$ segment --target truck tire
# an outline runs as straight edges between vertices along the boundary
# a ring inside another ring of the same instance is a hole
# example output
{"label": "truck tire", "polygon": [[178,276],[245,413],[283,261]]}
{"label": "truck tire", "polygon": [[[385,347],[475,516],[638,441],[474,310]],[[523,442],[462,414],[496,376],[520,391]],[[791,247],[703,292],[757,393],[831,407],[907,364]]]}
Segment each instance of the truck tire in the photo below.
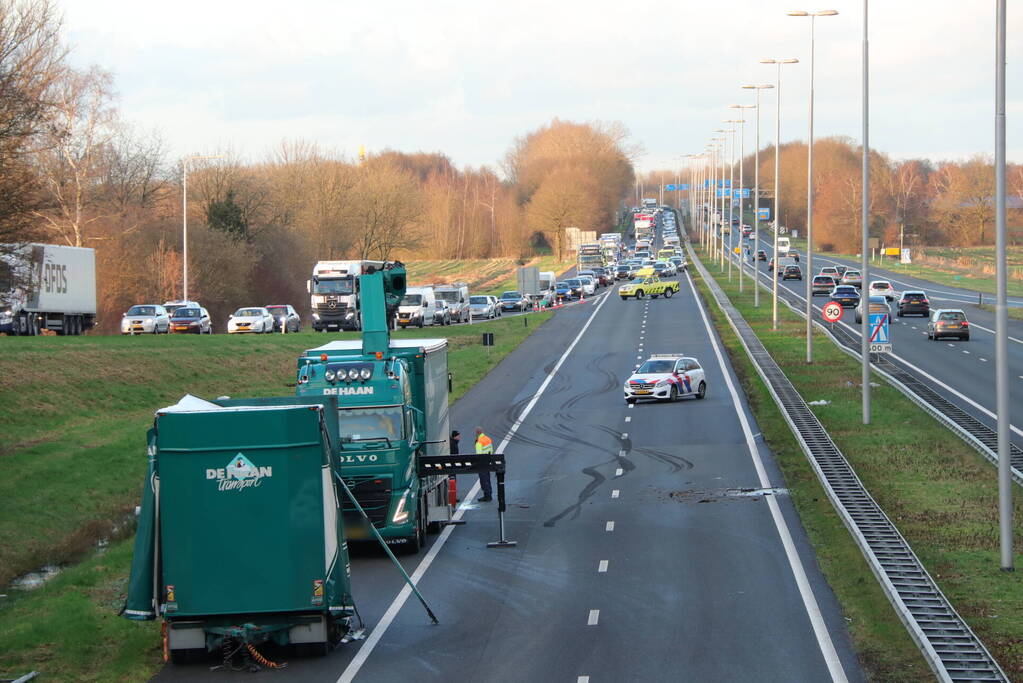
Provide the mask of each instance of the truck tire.
{"label": "truck tire", "polygon": [[404,554],[415,554],[419,553],[425,543],[426,528],[425,527],[426,509],[425,502],[421,496],[419,500],[416,529],[414,534],[408,538],[408,542],[404,545]]}

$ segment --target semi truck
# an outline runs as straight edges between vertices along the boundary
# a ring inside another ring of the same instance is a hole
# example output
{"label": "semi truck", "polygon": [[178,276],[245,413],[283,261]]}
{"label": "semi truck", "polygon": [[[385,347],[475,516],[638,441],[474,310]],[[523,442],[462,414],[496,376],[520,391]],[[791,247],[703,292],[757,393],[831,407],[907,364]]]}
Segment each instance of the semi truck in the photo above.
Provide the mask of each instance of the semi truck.
{"label": "semi truck", "polygon": [[313,329],[317,331],[342,330],[362,330],[362,316],[359,306],[358,288],[359,284],[358,277],[370,269],[380,269],[384,266],[384,261],[352,260],[350,261],[319,261],[314,265],[311,279],[307,283],[307,289],[311,296],[312,322]]}
{"label": "semi truck", "polygon": [[89,248],[30,243],[23,245],[0,245],[0,332],[12,335],[38,335],[44,330],[51,330],[61,335],[79,335],[95,326],[97,312],[95,252]]}
{"label": "semi truck", "polygon": [[606,264],[601,247],[598,242],[581,244],[578,252],[577,265],[579,270],[586,270],[595,267],[601,267]]}
{"label": "semi truck", "polygon": [[[436,529],[449,518],[446,477],[441,475],[420,475],[418,459],[422,456],[447,454],[449,433],[447,339],[390,339],[387,321],[391,303],[403,300],[406,290],[406,273],[400,263],[387,263],[382,270],[373,269],[359,277],[358,293],[363,323],[362,340],[338,340],[306,351],[297,362],[296,394],[304,397],[337,396],[341,475],[379,534],[390,545],[396,545],[410,553],[419,552],[429,527]],[[372,535],[353,505],[347,503],[344,509],[347,538],[354,540],[368,539]]]}
{"label": "semi truck", "polygon": [[148,459],[124,616],[134,620],[165,619],[164,644],[172,663],[183,664],[223,651],[226,664],[236,656],[265,662],[254,648],[266,643],[298,646],[308,654],[324,655],[348,633],[355,610],[350,588],[350,568],[340,503],[341,494],[335,474],[341,466],[330,435],[337,425],[337,402],[330,396],[206,400],[187,395],[175,405],[159,410],[148,434]]}

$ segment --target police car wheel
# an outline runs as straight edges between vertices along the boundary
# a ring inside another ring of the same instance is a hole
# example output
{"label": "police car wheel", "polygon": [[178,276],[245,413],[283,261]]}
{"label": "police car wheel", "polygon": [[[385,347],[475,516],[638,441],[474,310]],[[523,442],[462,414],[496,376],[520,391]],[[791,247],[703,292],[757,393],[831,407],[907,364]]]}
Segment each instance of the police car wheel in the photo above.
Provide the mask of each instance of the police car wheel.
{"label": "police car wheel", "polygon": [[696,398],[701,399],[705,398],[706,392],[706,386],[705,382],[701,381],[698,387]]}
{"label": "police car wheel", "polygon": [[670,390],[669,401],[673,402],[677,401],[679,397],[677,387],[673,385]]}

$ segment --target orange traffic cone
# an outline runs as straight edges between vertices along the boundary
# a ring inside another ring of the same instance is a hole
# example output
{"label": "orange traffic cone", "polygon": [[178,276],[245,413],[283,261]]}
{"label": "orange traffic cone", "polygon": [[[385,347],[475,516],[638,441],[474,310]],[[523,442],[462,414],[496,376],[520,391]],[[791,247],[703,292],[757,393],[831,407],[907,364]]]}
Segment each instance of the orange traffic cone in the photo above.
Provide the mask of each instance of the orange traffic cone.
{"label": "orange traffic cone", "polygon": [[449,476],[448,484],[449,482],[448,491],[449,505],[453,507],[457,505],[458,500],[457,495],[457,485],[455,476]]}

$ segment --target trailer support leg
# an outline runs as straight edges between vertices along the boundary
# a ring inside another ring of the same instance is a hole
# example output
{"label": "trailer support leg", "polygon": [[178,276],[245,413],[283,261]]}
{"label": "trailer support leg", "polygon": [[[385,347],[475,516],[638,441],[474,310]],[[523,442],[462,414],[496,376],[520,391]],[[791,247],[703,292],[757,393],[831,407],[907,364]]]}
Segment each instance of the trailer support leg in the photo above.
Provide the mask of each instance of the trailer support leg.
{"label": "trailer support leg", "polygon": [[496,474],[497,481],[498,503],[499,528],[500,540],[486,544],[488,548],[508,548],[517,546],[517,541],[506,540],[505,536],[504,513],[506,509],[505,490],[505,473],[499,470]]}

